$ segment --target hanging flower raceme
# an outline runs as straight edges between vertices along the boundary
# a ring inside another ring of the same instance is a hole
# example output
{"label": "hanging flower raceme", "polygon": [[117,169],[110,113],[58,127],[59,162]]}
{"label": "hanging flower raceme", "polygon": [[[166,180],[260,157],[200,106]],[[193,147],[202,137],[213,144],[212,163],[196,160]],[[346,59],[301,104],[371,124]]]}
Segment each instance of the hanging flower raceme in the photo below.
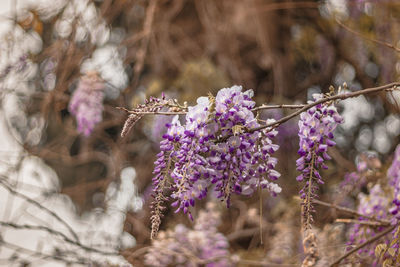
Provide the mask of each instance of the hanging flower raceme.
{"label": "hanging flower raceme", "polygon": [[[178,210],[187,213],[191,218],[190,207],[195,205],[195,200],[204,198],[211,188],[221,200],[225,200],[229,206],[231,193],[250,195],[258,188],[267,188],[273,196],[280,192],[281,188],[273,182],[281,175],[275,170],[277,159],[271,156],[280,147],[272,143],[272,138],[276,136],[277,131],[271,128],[255,131],[251,130],[260,126],[251,110],[255,104],[251,99],[253,95],[251,90],[243,92],[240,86],[232,86],[234,87],[221,89],[216,96],[200,97],[197,101],[197,105],[188,108],[186,116],[186,122],[179,134],[179,141],[172,146],[174,151],[172,155],[168,157],[171,161],[172,166],[165,164],[164,154],[160,154],[155,164],[156,176],[153,181],[156,186],[155,196],[159,195],[161,179],[172,178],[172,186],[168,189],[172,191],[170,196],[175,201],[171,204]],[[155,223],[152,228],[157,230],[160,220],[156,217],[162,212],[154,210],[152,219]],[[165,142],[171,142],[171,134],[165,134],[161,146]],[[178,119],[174,118],[175,123],[178,124]],[[155,202],[152,206],[157,207]],[[171,168],[166,170],[166,166]]]}
{"label": "hanging flower raceme", "polygon": [[[250,132],[242,131],[245,129],[252,129],[260,126],[255,118],[251,109],[255,106],[255,102],[251,100],[253,93],[252,91],[241,92],[241,87],[235,86],[231,88],[221,89],[217,95],[215,101],[215,121],[219,130],[219,137],[223,140],[228,139],[211,147],[211,152],[208,161],[214,172],[210,173],[212,183],[216,184],[215,188],[218,193],[218,197],[226,200],[229,206],[230,196],[231,192],[248,195],[252,194],[258,186],[269,189],[273,195],[281,191],[280,187],[264,178],[274,181],[281,175],[274,169],[278,159],[270,156],[280,147],[272,143],[271,139],[277,135],[277,131],[273,129],[266,129],[262,131]],[[274,120],[268,120],[267,123],[272,123]]]}
{"label": "hanging flower raceme", "polygon": [[[309,214],[314,211],[312,205],[312,201],[316,196],[316,192],[318,188],[318,184],[322,184],[324,183],[319,172],[320,168],[327,169],[327,165],[323,162],[332,158],[327,153],[328,147],[334,146],[335,142],[332,140],[334,136],[333,132],[339,123],[343,121],[342,117],[338,113],[334,105],[319,104],[300,114],[299,128],[300,148],[298,152],[300,156],[296,163],[297,169],[302,172],[296,179],[301,182],[306,182],[300,192],[300,196],[303,201],[303,212],[305,227],[308,229],[312,222],[312,216]],[[317,101],[324,97],[321,93],[313,95],[314,101]]]}
{"label": "hanging flower raceme", "polygon": [[155,163],[155,168],[153,172],[154,176],[153,181],[153,194],[154,200],[152,204],[152,214],[151,218],[152,228],[151,237],[154,238],[158,231],[163,215],[162,213],[165,208],[163,204],[168,198],[164,192],[168,187],[168,179],[171,175],[173,168],[173,158],[178,157],[176,147],[179,146],[184,129],[185,128],[181,126],[177,116],[170,122],[172,123],[166,125],[168,130],[166,134],[162,137],[164,138],[160,143],[160,148],[161,152],[156,156],[158,157]]}
{"label": "hanging flower raceme", "polygon": [[76,117],[78,131],[88,137],[92,132],[96,124],[102,121],[103,104],[104,92],[104,81],[98,76],[97,72],[89,72],[82,76],[80,80],[77,88],[74,92],[69,103],[69,112]]}

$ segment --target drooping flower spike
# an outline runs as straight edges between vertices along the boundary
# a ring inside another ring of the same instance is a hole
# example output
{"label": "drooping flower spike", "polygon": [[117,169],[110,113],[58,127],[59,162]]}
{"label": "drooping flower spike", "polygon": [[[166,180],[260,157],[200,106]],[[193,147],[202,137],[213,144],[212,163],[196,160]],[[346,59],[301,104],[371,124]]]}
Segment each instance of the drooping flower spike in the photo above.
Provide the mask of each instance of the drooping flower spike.
{"label": "drooping flower spike", "polygon": [[[319,104],[300,114],[299,129],[299,148],[298,153],[301,157],[296,161],[297,169],[301,174],[296,179],[300,182],[304,182],[304,185],[300,192],[300,196],[303,201],[303,220],[305,229],[310,228],[312,221],[311,213],[314,212],[312,201],[317,195],[318,185],[324,183],[319,171],[322,168],[327,170],[327,166],[324,162],[331,159],[327,152],[328,147],[332,147],[336,144],[333,140],[333,132],[339,123],[343,121],[333,104]],[[324,97],[323,94],[313,94],[314,102]]]}

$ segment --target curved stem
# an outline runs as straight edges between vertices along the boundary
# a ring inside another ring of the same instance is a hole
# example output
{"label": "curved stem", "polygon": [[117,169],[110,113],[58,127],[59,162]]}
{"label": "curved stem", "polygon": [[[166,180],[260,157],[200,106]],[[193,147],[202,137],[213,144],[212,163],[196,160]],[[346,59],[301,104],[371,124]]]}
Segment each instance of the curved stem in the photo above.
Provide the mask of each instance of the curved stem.
{"label": "curved stem", "polygon": [[307,215],[306,213],[307,218],[305,226],[306,229],[311,228],[311,213],[312,195],[312,184],[314,168],[315,153],[313,151],[310,167],[310,172],[308,184],[308,191],[306,199],[304,200],[307,205],[307,210],[306,208]]}
{"label": "curved stem", "polygon": [[325,97],[319,100],[303,106],[302,108],[274,122],[255,128],[249,130],[249,132],[254,132],[270,127],[277,127],[281,124],[299,115],[303,112],[317,105],[331,101],[338,100],[345,100],[345,99],[357,97],[361,95],[369,94],[387,90],[395,90],[399,85],[400,87],[400,82],[396,82],[385,85],[361,90],[353,92],[330,96],[331,97]]}
{"label": "curved stem", "polygon": [[329,267],[337,267],[340,262],[355,252],[373,242],[379,239],[395,229],[396,225],[392,225],[394,226],[391,226],[384,231],[373,237],[349,251],[347,253],[343,255],[331,264],[330,263]]}

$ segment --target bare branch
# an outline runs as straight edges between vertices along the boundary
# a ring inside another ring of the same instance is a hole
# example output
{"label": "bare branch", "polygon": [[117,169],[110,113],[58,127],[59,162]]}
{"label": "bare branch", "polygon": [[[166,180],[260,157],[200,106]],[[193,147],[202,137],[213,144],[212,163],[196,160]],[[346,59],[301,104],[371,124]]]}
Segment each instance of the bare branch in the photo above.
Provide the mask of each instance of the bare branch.
{"label": "bare branch", "polygon": [[41,252],[35,251],[22,247],[16,245],[8,242],[3,239],[0,239],[0,245],[4,246],[15,251],[15,252],[27,254],[34,257],[45,259],[52,259],[63,262],[69,264],[74,264],[89,265],[94,262],[89,262],[83,259],[79,259],[75,260],[69,259],[66,258],[61,256],[55,255],[46,254]]}
{"label": "bare branch", "polygon": [[357,220],[353,219],[336,219],[335,222],[340,223],[350,223],[364,225],[374,227],[385,226],[389,225],[388,224],[380,222],[362,221]]}
{"label": "bare branch", "polygon": [[[129,110],[123,107],[116,107],[116,109],[122,110],[130,114],[147,115],[183,115],[187,114],[187,111],[156,111],[152,112],[134,111]],[[304,104],[292,104],[294,105],[286,104],[278,104],[276,105],[262,105],[258,107],[253,108],[252,111],[254,112],[262,110],[275,109],[297,109],[301,108],[305,106]]]}
{"label": "bare branch", "polygon": [[392,225],[384,231],[369,239],[363,243],[357,246],[339,258],[331,264],[328,266],[333,267],[337,267],[340,262],[355,252],[366,246],[371,243],[379,239],[395,229],[396,226],[397,228],[397,225]]}
{"label": "bare branch", "polygon": [[14,223],[8,222],[4,222],[0,221],[0,225],[7,227],[10,227],[16,229],[22,230],[22,229],[46,231],[47,232],[54,235],[57,235],[63,238],[63,240],[69,243],[77,246],[87,251],[92,252],[93,252],[105,255],[117,256],[120,254],[116,252],[111,252],[99,250],[95,248],[89,247],[82,244],[80,242],[74,241],[69,238],[64,234],[60,232],[44,226],[36,225],[19,225]]}
{"label": "bare branch", "polygon": [[375,43],[381,45],[385,46],[394,50],[397,52],[400,52],[400,48],[397,47],[392,44],[372,38],[365,36],[358,32],[352,29],[341,22],[337,19],[336,18],[336,22],[342,27],[348,31],[364,39]]}
{"label": "bare branch", "polygon": [[[291,105],[263,105],[255,108],[251,111],[257,111],[265,109],[277,109],[281,108],[298,109],[298,110],[274,122],[269,123],[265,125],[248,130],[248,132],[255,132],[267,128],[271,127],[275,128],[279,126],[283,123],[299,115],[303,112],[317,105],[332,101],[339,100],[343,100],[356,97],[363,95],[375,93],[383,91],[391,91],[396,90],[399,85],[400,87],[400,82],[394,82],[382,86],[369,88],[349,93],[345,93],[322,98],[319,100],[309,104]],[[116,107],[119,109],[131,114],[156,115],[183,115],[188,113],[184,111],[174,112],[162,112],[158,111],[154,112],[141,112],[131,111],[122,107]]]}
{"label": "bare branch", "polygon": [[331,97],[325,97],[319,100],[306,105],[291,114],[280,119],[275,122],[269,123],[265,125],[255,128],[249,130],[249,132],[253,132],[261,130],[266,128],[273,127],[277,127],[283,123],[299,115],[303,112],[317,105],[336,100],[344,100],[350,98],[358,97],[358,96],[367,94],[376,93],[382,91],[391,91],[396,89],[400,84],[399,82],[396,82],[377,87],[369,88],[353,92],[330,96]]}
{"label": "bare branch", "polygon": [[5,183],[5,179],[0,179],[0,185],[4,187],[6,189],[11,193],[21,198],[35,206],[51,215],[52,216],[67,228],[68,230],[77,242],[79,242],[79,239],[77,235],[70,225],[66,222],[58,215],[56,213],[45,207],[41,204],[35,200],[15,190]]}
{"label": "bare branch", "polygon": [[314,199],[313,202],[313,203],[328,207],[336,209],[359,217],[363,217],[373,221],[378,222],[383,225],[387,225],[386,226],[391,224],[390,221],[381,219],[378,219],[372,216],[368,216],[360,213],[354,210],[344,207],[339,206],[334,204],[329,203]]}

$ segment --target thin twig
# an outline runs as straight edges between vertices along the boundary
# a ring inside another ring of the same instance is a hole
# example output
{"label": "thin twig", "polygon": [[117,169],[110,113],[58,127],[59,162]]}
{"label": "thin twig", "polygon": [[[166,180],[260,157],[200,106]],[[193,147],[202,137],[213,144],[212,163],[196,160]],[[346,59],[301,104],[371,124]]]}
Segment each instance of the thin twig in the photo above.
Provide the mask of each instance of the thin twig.
{"label": "thin twig", "polygon": [[[255,228],[251,228],[239,230],[229,234],[229,235],[226,236],[227,240],[230,241],[230,242],[240,238],[244,238],[247,237],[252,236],[258,231],[260,231],[260,227],[253,227]],[[261,228],[265,229],[268,227],[265,225]]]}
{"label": "thin twig", "polygon": [[389,89],[393,90],[397,87],[400,86],[400,82],[395,82],[389,84],[377,87],[369,88],[349,93],[344,93],[342,94],[325,97],[309,104],[305,105],[300,109],[274,122],[269,123],[265,125],[248,130],[248,132],[255,132],[266,128],[273,127],[277,127],[283,123],[297,116],[311,108],[317,105],[336,100],[345,100],[345,99],[357,97],[361,95],[369,94],[387,90]]}
{"label": "thin twig", "polygon": [[10,249],[14,250],[15,252],[27,254],[27,255],[39,258],[46,259],[51,259],[63,262],[67,264],[76,264],[85,265],[87,266],[93,263],[93,261],[89,261],[89,262],[83,259],[72,260],[56,255],[45,254],[41,252],[31,250],[8,242],[3,239],[0,239],[0,245],[1,245]]}
{"label": "thin twig", "polygon": [[143,37],[141,46],[137,53],[137,58],[136,63],[134,69],[134,82],[133,87],[135,88],[140,80],[139,77],[144,65],[145,58],[147,53],[148,46],[151,35],[154,16],[156,10],[157,4],[157,0],[151,0],[147,8],[146,13],[146,17],[145,17],[143,33],[144,37]]}
{"label": "thin twig", "polygon": [[331,264],[328,266],[333,267],[335,267],[343,260],[355,252],[366,246],[371,243],[379,239],[395,229],[396,226],[397,228],[397,225],[392,225],[384,231],[373,237],[372,237],[363,243],[357,246],[343,255]]}
{"label": "thin twig", "polygon": [[253,112],[261,110],[272,109],[285,109],[283,108],[290,109],[297,109],[301,108],[305,106],[304,104],[279,104],[277,105],[262,105],[258,107],[253,108],[252,110]]}
{"label": "thin twig", "polygon": [[267,12],[279,10],[288,9],[297,9],[302,8],[306,9],[310,8],[311,9],[315,9],[319,7],[321,3],[309,1],[304,1],[302,2],[293,2],[273,3],[269,4],[260,6],[255,9],[251,9],[248,11],[251,11],[246,13],[248,14],[252,14],[258,12]]}
{"label": "thin twig", "polygon": [[36,230],[45,231],[51,234],[56,235],[57,235],[63,238],[63,240],[69,243],[77,246],[87,251],[112,256],[119,256],[119,253],[115,252],[111,252],[99,250],[95,248],[89,247],[82,244],[80,242],[74,241],[69,238],[64,234],[60,232],[44,226],[36,225],[25,225],[27,224],[22,225],[14,224],[16,223],[6,222],[0,221],[0,225],[4,226],[5,227],[9,227],[20,230]]}
{"label": "thin twig", "polygon": [[[183,115],[187,114],[187,111],[156,111],[152,112],[134,111],[129,110],[123,107],[116,107],[116,109],[122,110],[129,114],[148,115]],[[278,104],[280,105],[262,105],[258,107],[253,108],[252,111],[254,112],[262,110],[275,109],[285,109],[283,108],[290,109],[297,109],[301,108],[305,106],[304,104],[292,105],[282,104]]]}
{"label": "thin twig", "polygon": [[336,22],[342,27],[348,31],[366,40],[376,43],[380,45],[382,45],[395,50],[396,52],[400,52],[400,48],[397,47],[392,44],[372,38],[365,36],[358,32],[350,28],[341,22],[337,19],[336,18]]}
{"label": "thin twig", "polygon": [[23,199],[37,207],[42,210],[46,212],[52,216],[67,228],[76,241],[79,242],[79,240],[78,236],[69,224],[66,222],[58,215],[56,213],[45,207],[41,204],[35,200],[15,190],[5,183],[3,179],[0,179],[0,185],[4,187],[6,189],[11,193]]}
{"label": "thin twig", "polygon": [[390,225],[390,221],[382,219],[378,219],[372,216],[365,215],[358,212],[354,210],[344,207],[329,203],[314,199],[313,202],[313,203],[328,207],[332,208],[348,213],[359,217],[363,217],[373,221],[381,223],[383,225]]}
{"label": "thin twig", "polygon": [[[298,109],[298,110],[274,122],[251,129],[246,130],[251,133],[267,128],[272,127],[277,127],[283,123],[299,115],[303,112],[317,105],[336,100],[345,100],[345,99],[357,97],[361,95],[369,94],[387,90],[393,90],[400,86],[400,82],[394,82],[382,86],[369,88],[349,93],[344,93],[342,94],[325,97],[309,104],[291,105],[264,105],[255,108],[251,111],[258,111],[264,109],[274,109],[281,108]],[[156,115],[183,115],[187,113],[186,111],[172,112],[141,112],[131,111],[125,108],[121,107],[117,107],[117,109],[123,110],[128,113],[133,114]],[[226,136],[227,139],[230,136]]]}
{"label": "thin twig", "polygon": [[116,109],[122,110],[130,114],[145,115],[184,115],[188,113],[185,111],[173,112],[165,111],[167,112],[159,111],[146,112],[144,111],[137,112],[135,111],[131,111],[125,108],[121,107],[116,107]]}
{"label": "thin twig", "polygon": [[351,223],[355,224],[371,226],[372,227],[387,226],[388,224],[380,222],[362,221],[357,220],[353,219],[336,219],[335,222],[340,223]]}

